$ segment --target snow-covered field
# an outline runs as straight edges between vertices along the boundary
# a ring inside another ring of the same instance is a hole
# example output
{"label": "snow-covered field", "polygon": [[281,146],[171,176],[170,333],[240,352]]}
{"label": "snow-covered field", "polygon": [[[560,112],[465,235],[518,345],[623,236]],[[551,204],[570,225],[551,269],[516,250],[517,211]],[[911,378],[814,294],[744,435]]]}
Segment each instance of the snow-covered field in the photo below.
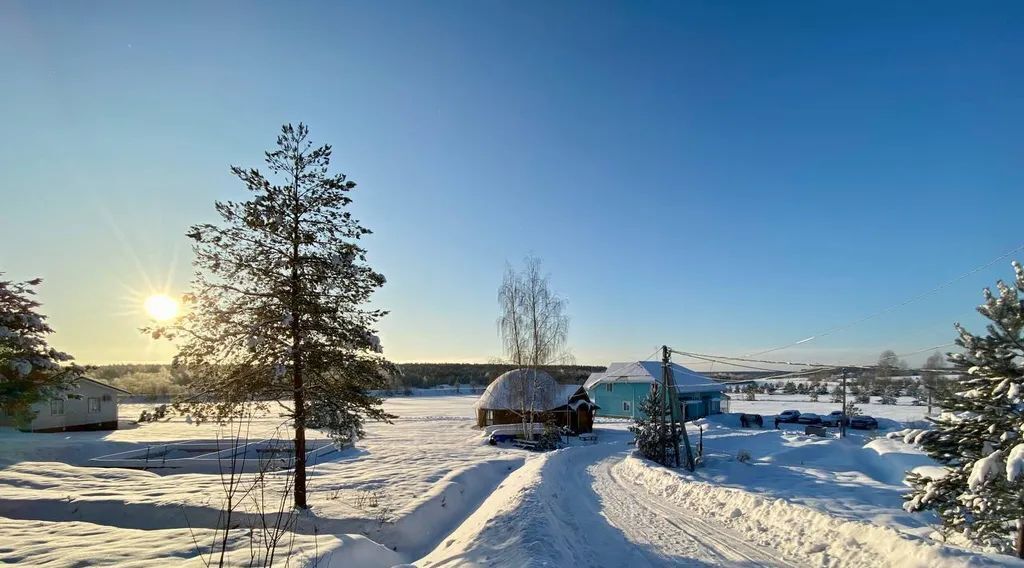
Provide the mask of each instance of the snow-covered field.
{"label": "snow-covered field", "polygon": [[[400,416],[393,424],[369,424],[367,437],[314,469],[310,476],[311,510],[296,521],[293,565],[385,566],[411,562],[422,566],[631,565],[717,565],[914,566],[1019,565],[1013,559],[944,546],[929,538],[932,518],[902,511],[903,471],[932,463],[909,445],[860,431],[846,439],[805,437],[799,427],[740,429],[736,415],[719,415],[688,428],[694,445],[703,426],[704,464],[693,476],[665,470],[633,457],[625,421],[598,422],[599,443],[540,454],[487,445],[472,420],[474,396],[393,398],[386,401],[386,410]],[[91,467],[89,459],[150,444],[230,436],[229,429],[175,418],[110,432],[30,434],[0,428],[0,562],[39,566],[201,564],[218,525],[224,493],[219,475]],[[838,406],[827,402],[808,403],[805,397],[779,395],[756,401],[733,401],[731,411],[769,414],[790,408],[826,414]],[[249,525],[259,522],[255,504],[244,503],[229,538],[233,564],[248,562]],[[925,407],[861,405],[891,429],[922,420]],[[251,421],[248,437],[291,436],[281,417],[263,416]],[[272,496],[285,488],[287,473],[269,475]],[[122,405],[122,419],[135,419],[146,405]],[[748,463],[736,461],[740,452],[751,455]]]}

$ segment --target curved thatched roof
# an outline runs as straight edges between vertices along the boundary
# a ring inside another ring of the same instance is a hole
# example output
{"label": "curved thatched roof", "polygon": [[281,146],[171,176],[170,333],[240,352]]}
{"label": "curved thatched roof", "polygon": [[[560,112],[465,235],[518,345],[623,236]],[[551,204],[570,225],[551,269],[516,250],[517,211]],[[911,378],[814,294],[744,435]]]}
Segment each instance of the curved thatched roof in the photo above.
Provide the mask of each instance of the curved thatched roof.
{"label": "curved thatched roof", "polygon": [[537,411],[545,411],[567,404],[561,395],[563,389],[551,375],[541,370],[518,369],[502,374],[490,384],[474,405],[476,409],[495,410],[519,410],[532,407]]}

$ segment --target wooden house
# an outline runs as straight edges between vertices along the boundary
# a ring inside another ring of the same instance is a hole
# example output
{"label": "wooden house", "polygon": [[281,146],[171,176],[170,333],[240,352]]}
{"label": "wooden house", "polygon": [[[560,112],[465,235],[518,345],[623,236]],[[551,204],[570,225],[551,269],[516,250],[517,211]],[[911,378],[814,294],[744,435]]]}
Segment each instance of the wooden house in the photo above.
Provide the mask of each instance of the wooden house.
{"label": "wooden house", "polygon": [[489,385],[475,405],[478,427],[506,424],[521,424],[525,422],[537,424],[552,422],[558,426],[564,426],[575,434],[592,432],[595,412],[598,408],[582,385],[561,385],[547,373],[539,370],[519,369],[502,374]]}

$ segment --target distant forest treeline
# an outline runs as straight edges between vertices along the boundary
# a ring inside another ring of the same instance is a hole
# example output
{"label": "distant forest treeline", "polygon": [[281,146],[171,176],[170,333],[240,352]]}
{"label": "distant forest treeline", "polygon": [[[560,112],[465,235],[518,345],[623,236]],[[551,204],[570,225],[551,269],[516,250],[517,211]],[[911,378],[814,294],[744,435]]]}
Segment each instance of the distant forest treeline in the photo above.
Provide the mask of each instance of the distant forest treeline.
{"label": "distant forest treeline", "polygon": [[[485,386],[503,373],[514,369],[514,365],[493,363],[483,364],[457,363],[409,363],[400,365],[402,372],[402,386],[413,388],[428,388],[444,384],[452,385],[456,383],[473,386]],[[562,365],[542,368],[559,382],[567,384],[582,384],[592,372],[602,371],[606,368],[601,366]]]}
{"label": "distant forest treeline", "polygon": [[[408,363],[399,365],[402,375],[394,378],[388,388],[392,390],[401,390],[407,388],[428,388],[444,385],[486,386],[500,374],[513,369],[512,365],[496,363],[477,364],[469,363]],[[89,374],[93,378],[108,383],[138,395],[172,396],[184,393],[188,378],[181,372],[165,364],[115,364],[98,366]],[[592,372],[606,370],[601,366],[563,365],[543,368],[562,384],[581,384]]]}

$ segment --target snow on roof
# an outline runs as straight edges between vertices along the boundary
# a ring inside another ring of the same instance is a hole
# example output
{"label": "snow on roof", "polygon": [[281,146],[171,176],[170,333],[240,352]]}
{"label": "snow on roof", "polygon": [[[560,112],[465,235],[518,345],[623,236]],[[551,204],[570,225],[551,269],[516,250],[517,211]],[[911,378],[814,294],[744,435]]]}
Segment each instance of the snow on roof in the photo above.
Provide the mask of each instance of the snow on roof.
{"label": "snow on roof", "polygon": [[474,405],[478,409],[519,409],[533,407],[538,411],[550,410],[568,404],[568,400],[579,390],[580,385],[561,385],[545,371],[534,371],[526,369],[518,369],[502,374],[490,384]]}
{"label": "snow on roof", "polygon": [[560,401],[564,401],[567,403],[570,398],[581,388],[581,385],[575,384],[560,384],[559,387],[559,391],[557,394],[557,399]]}
{"label": "snow on roof", "polygon": [[580,406],[584,406],[592,407],[598,410],[600,407],[588,399],[584,399],[580,398],[568,404],[568,406],[571,410],[576,411]]}
{"label": "snow on roof", "polygon": [[[662,363],[658,361],[635,361],[631,362],[612,362],[604,373],[592,373],[584,385],[584,389],[591,390],[598,384],[619,383],[660,383],[662,379]],[[689,369],[675,363],[670,363],[673,377],[677,392],[722,392],[726,386]]]}

